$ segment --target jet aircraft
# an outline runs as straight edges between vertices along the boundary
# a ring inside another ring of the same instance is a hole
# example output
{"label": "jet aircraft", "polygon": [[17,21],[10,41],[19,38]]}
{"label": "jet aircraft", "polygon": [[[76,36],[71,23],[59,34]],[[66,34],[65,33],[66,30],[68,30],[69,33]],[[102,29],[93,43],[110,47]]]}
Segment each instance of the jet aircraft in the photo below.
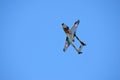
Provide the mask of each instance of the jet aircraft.
{"label": "jet aircraft", "polygon": [[[66,37],[65,45],[64,46],[63,51],[66,52],[67,48],[71,45],[72,45],[74,49],[79,53],[77,54],[81,54],[82,52],[81,51],[84,45],[85,46],[87,45],[79,39],[76,34],[76,31],[78,26],[80,22],[78,19],[74,24],[70,30],[69,28],[66,24],[62,23],[62,27],[67,36]],[[75,40],[75,36],[76,38],[80,43],[80,45],[78,49],[76,47],[73,43],[75,41],[74,38]]]}

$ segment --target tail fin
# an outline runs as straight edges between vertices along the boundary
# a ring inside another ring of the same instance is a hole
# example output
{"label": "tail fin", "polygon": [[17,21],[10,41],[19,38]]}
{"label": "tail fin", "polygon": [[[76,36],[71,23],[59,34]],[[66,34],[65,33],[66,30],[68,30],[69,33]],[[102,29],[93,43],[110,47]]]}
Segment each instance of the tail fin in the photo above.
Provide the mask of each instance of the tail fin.
{"label": "tail fin", "polygon": [[78,54],[82,54],[81,50],[82,50],[83,45],[80,45],[79,49],[78,50]]}
{"label": "tail fin", "polygon": [[79,49],[80,53],[83,47],[83,45],[80,45]]}

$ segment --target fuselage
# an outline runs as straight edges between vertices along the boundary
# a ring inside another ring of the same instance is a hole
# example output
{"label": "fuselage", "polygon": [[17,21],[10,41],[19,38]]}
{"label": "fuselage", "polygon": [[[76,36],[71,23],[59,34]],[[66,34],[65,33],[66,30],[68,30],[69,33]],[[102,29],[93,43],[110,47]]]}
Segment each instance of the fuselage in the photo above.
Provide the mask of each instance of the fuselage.
{"label": "fuselage", "polygon": [[65,32],[68,37],[71,41],[74,41],[74,38],[70,31],[69,27],[64,24],[62,24],[64,32]]}

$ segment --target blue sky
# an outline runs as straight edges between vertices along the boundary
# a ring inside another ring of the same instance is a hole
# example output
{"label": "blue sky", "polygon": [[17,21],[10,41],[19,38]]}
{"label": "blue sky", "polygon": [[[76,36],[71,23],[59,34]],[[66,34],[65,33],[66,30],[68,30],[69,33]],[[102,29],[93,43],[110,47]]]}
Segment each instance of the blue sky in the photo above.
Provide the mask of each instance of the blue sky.
{"label": "blue sky", "polygon": [[[0,3],[0,80],[120,80],[120,49],[119,44],[120,46],[120,40],[119,36],[120,32],[120,1],[118,0],[73,0],[75,1],[69,0],[58,0],[60,1],[52,0],[19,0],[1,0]],[[71,45],[64,54],[63,49],[66,36],[61,27],[61,23],[66,23],[70,28],[74,22],[80,18],[80,24],[77,30],[77,34],[81,40],[85,42],[87,46],[83,48],[83,55],[78,55],[76,51],[75,51]]]}

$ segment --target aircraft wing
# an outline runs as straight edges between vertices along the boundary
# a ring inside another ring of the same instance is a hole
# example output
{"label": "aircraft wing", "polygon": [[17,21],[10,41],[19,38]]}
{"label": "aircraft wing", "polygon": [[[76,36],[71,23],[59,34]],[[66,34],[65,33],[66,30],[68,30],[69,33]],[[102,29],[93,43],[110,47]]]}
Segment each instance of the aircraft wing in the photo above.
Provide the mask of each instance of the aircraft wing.
{"label": "aircraft wing", "polygon": [[69,46],[70,45],[69,38],[67,36],[66,39],[65,44],[63,50],[65,52]]}
{"label": "aircraft wing", "polygon": [[76,34],[76,30],[80,22],[78,19],[74,24],[70,31],[72,34],[73,36],[75,32]]}

